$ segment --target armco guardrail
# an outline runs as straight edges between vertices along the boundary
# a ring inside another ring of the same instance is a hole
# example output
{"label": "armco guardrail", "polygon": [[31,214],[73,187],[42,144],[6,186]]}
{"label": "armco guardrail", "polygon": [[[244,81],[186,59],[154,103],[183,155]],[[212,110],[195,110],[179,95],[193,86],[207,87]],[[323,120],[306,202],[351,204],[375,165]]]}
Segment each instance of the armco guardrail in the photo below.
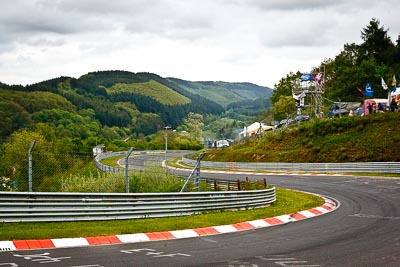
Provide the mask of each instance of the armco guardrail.
{"label": "armco guardrail", "polygon": [[263,190],[241,191],[209,192],[160,193],[121,194],[119,193],[49,193],[37,192],[33,193],[25,192],[0,192],[0,222],[66,221],[104,220],[125,219],[177,216],[196,214],[206,211],[217,210],[245,209],[250,208],[263,207],[267,206],[276,201],[276,196],[275,187]]}
{"label": "armco guardrail", "polygon": [[[265,163],[235,162],[212,162],[203,160],[200,165],[204,168],[222,169],[239,170],[249,170],[272,171],[305,172],[316,172],[339,173],[352,173],[356,172],[361,173],[400,173],[400,162],[366,162],[344,163]],[[192,166],[197,162],[186,157],[182,157],[182,162],[187,165]]]}
{"label": "armco guardrail", "polygon": [[118,172],[123,171],[123,169],[109,166],[101,163],[101,160],[111,157],[118,156],[122,156],[126,154],[125,150],[121,152],[108,152],[99,154],[94,158],[94,162],[97,168],[102,171],[107,172]]}
{"label": "armco guardrail", "polygon": [[[124,168],[113,167],[111,166],[105,165],[101,163],[101,160],[106,159],[112,157],[125,156],[127,153],[127,151],[122,151],[118,152],[108,151],[110,152],[101,153],[97,155],[94,159],[95,164],[98,169],[105,172],[120,172],[124,171]],[[142,154],[164,154],[165,152],[166,151],[154,150],[152,151],[133,151],[132,155],[133,154],[137,154],[135,155]]]}

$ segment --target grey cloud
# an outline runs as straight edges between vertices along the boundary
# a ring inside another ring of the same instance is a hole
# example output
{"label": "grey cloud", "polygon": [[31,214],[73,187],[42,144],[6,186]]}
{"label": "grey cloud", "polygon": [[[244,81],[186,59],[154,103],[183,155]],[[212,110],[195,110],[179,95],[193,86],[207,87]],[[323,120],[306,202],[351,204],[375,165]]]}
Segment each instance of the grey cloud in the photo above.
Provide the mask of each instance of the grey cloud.
{"label": "grey cloud", "polygon": [[116,0],[112,1],[108,0],[60,0],[56,1],[50,0],[39,0],[38,2],[41,7],[48,9],[60,10],[60,11],[72,13],[94,14],[107,15],[116,15],[121,14],[134,15],[138,13],[149,12],[155,7],[157,10],[157,6],[161,5],[162,1],[158,0]]}
{"label": "grey cloud", "polygon": [[300,1],[294,0],[270,0],[266,1],[262,0],[245,0],[240,3],[245,3],[250,5],[255,6],[261,9],[269,11],[274,10],[290,11],[291,10],[303,10],[318,9],[330,7],[339,5],[344,2],[347,2],[344,0],[304,0]]}
{"label": "grey cloud", "polygon": [[202,10],[204,3],[188,1],[180,2],[156,0],[117,0],[113,1],[105,0],[38,0],[34,1],[24,0],[17,0],[13,3],[8,0],[0,3],[0,23],[8,30],[2,32],[6,33],[11,37],[32,35],[46,33],[65,35],[91,31],[106,32],[118,29],[126,30],[128,33],[149,34],[161,35],[165,37],[175,39],[179,38],[188,39],[194,39],[203,34],[212,27],[212,10]]}
{"label": "grey cloud", "polygon": [[177,5],[167,4],[153,8],[150,13],[136,13],[125,20],[124,28],[127,32],[132,33],[155,35],[170,39],[179,39],[192,40],[199,39],[208,34],[210,34],[213,29],[215,21],[214,12],[213,10],[202,10],[200,6],[185,1],[184,4]]}
{"label": "grey cloud", "polygon": [[[395,36],[400,30],[395,8],[398,4],[398,0],[302,0],[144,0],[0,0],[0,58],[9,66],[18,58],[19,62],[29,63],[29,57],[35,65],[39,60],[61,62],[58,54],[73,54],[80,60],[83,54],[90,65],[97,61],[108,63],[122,55],[140,51],[140,55],[154,53],[147,48],[158,49],[165,46],[172,51],[166,54],[179,60],[182,55],[182,50],[194,54],[203,52],[210,57],[198,57],[199,65],[206,58],[208,67],[222,59],[228,64],[237,64],[239,69],[247,62],[253,63],[259,53],[286,54],[288,50],[306,56],[316,51],[335,50],[339,51],[343,44],[359,38],[361,28],[373,17],[377,17]],[[126,57],[120,57],[118,64],[128,64]],[[162,58],[155,62],[155,68],[161,68]],[[140,62],[136,60],[133,68],[140,68]],[[81,61],[74,69],[83,68]],[[146,59],[144,65],[149,68],[150,64]],[[274,65],[282,63],[281,61],[268,63]],[[4,67],[3,74],[10,71]],[[302,58],[298,64],[305,64]],[[247,51],[255,51],[252,55]],[[115,57],[110,56],[111,51]]]}
{"label": "grey cloud", "polygon": [[336,34],[341,31],[336,26],[336,18],[325,19],[324,17],[318,17],[316,16],[312,19],[305,19],[312,14],[305,13],[301,16],[299,21],[287,21],[285,17],[280,21],[275,23],[272,28],[267,26],[262,32],[261,39],[262,44],[267,47],[320,47],[336,45],[339,40]]}
{"label": "grey cloud", "polygon": [[31,38],[26,41],[26,45],[27,44],[31,46],[44,47],[56,47],[65,44],[65,40],[63,39],[51,39],[41,36],[37,38]]}
{"label": "grey cloud", "polygon": [[[19,0],[11,1],[5,0],[0,2],[0,52],[10,49],[10,44],[19,44],[34,45],[33,40],[44,40],[44,36],[52,35],[60,37],[65,35],[78,34],[82,32],[97,31],[103,31],[112,30],[114,26],[112,19],[105,19],[101,16],[91,15],[91,16],[76,12],[70,12],[58,7],[62,1],[48,1],[44,0],[38,1],[27,1]],[[59,44],[59,41],[51,44],[53,46]]]}

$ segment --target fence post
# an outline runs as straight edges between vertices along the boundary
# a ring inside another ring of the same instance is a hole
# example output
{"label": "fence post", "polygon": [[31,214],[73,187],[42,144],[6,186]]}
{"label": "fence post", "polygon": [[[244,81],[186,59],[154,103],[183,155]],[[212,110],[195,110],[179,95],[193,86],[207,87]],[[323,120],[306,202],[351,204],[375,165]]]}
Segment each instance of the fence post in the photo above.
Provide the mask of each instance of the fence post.
{"label": "fence post", "polygon": [[129,151],[127,153],[125,159],[125,170],[126,186],[126,193],[129,193],[129,186],[130,188],[129,181],[128,164],[128,159],[130,155],[133,151],[134,148],[132,146]]}
{"label": "fence post", "polygon": [[28,176],[29,192],[32,192],[32,151],[34,146],[36,142],[35,140],[32,140],[28,153]]}
{"label": "fence post", "polygon": [[241,184],[240,179],[237,179],[237,183],[238,191],[241,191]]}
{"label": "fence post", "polygon": [[199,192],[200,192],[200,162],[206,153],[204,150],[198,157],[196,161],[196,165],[189,176],[186,180],[183,186],[180,191],[181,192],[183,192],[186,188],[191,178],[195,175],[197,176],[194,179],[194,183],[196,187],[196,191]]}

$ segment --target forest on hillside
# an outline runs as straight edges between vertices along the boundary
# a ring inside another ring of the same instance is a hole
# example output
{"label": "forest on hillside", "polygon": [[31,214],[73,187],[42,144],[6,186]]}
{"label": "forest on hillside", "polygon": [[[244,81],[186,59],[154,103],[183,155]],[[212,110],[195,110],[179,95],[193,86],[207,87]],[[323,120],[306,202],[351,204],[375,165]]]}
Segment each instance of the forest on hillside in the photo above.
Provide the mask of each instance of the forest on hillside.
{"label": "forest on hillside", "polygon": [[[54,127],[57,135],[65,135],[68,128],[79,128],[83,126],[75,122],[81,121],[90,122],[97,125],[99,129],[103,127],[110,128],[117,127],[128,134],[132,133],[145,136],[156,132],[167,125],[175,128],[181,124],[183,119],[189,112],[218,115],[224,111],[223,107],[216,103],[196,95],[191,94],[183,90],[177,91],[175,85],[157,75],[148,73],[133,73],[121,71],[104,71],[86,74],[78,79],[67,77],[62,77],[26,86],[11,86],[4,84],[0,84],[1,93],[0,114],[7,119],[0,122],[0,137],[4,139],[16,130],[26,127],[33,128],[35,123],[48,123]],[[118,85],[121,89],[124,85],[135,84],[152,87],[147,92],[135,91],[131,85],[131,90],[117,90]],[[85,139],[85,136],[73,134],[76,129],[69,132],[70,136]],[[158,93],[160,97],[150,94],[157,88],[161,88]],[[173,95],[177,95],[166,102],[166,95]],[[89,136],[92,131],[85,131]],[[179,97],[184,100],[176,102]],[[98,128],[95,136],[99,136]],[[70,119],[73,123],[66,122]]]}
{"label": "forest on hillside", "polygon": [[[20,135],[45,136],[47,141],[56,145],[53,150],[65,153],[90,153],[93,147],[104,143],[109,150],[122,150],[129,146],[139,149],[162,149],[164,145],[163,129],[167,126],[181,133],[170,132],[171,145],[178,149],[197,149],[203,146],[202,133],[204,122],[213,124],[213,135],[233,138],[238,129],[249,116],[257,115],[257,111],[269,106],[268,97],[271,90],[250,83],[234,84],[219,82],[206,82],[207,86],[216,92],[222,94],[219,86],[223,86],[223,90],[242,91],[241,99],[245,99],[245,105],[225,107],[197,93],[188,91],[175,82],[173,78],[167,79],[151,73],[135,73],[124,71],[99,71],[86,74],[78,78],[60,77],[29,85],[9,85],[0,83],[0,115],[4,118],[0,123],[0,144],[9,142]],[[227,125],[224,120],[220,120],[221,116],[231,116],[236,119]],[[234,99],[230,103],[234,104]]]}

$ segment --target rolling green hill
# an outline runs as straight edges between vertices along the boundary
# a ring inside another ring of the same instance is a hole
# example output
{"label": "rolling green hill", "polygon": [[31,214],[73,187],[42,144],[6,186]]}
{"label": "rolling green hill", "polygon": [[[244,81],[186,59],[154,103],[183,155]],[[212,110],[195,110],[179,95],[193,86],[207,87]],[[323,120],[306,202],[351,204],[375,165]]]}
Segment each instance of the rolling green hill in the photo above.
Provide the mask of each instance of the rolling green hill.
{"label": "rolling green hill", "polygon": [[267,87],[264,87],[249,83],[232,83],[217,81],[216,82],[210,81],[201,81],[197,82],[187,81],[175,78],[166,78],[170,81],[178,85],[184,89],[194,94],[198,94],[207,99],[217,102],[226,107],[230,104],[247,100],[265,99],[269,98],[273,94],[273,90]]}
{"label": "rolling green hill", "polygon": [[[23,128],[33,128],[36,123],[48,123],[57,129],[56,135],[64,135],[81,138],[82,134],[75,136],[78,131],[72,122],[82,121],[97,124],[96,129],[104,127],[117,127],[127,134],[133,133],[146,136],[155,133],[167,125],[175,129],[190,112],[206,115],[221,115],[226,109],[221,103],[238,104],[230,110],[235,113],[247,116],[256,114],[260,108],[264,108],[269,103],[260,99],[270,96],[270,89],[247,83],[201,82],[194,83],[172,78],[167,79],[151,73],[135,73],[124,71],[99,71],[85,74],[78,78],[66,77],[60,77],[25,86],[17,85],[11,86],[0,82],[0,111],[4,118],[0,138],[4,139],[14,131]],[[68,122],[62,119],[63,115],[72,119]],[[197,85],[199,90],[187,89]],[[89,131],[88,136],[96,133]]]}

